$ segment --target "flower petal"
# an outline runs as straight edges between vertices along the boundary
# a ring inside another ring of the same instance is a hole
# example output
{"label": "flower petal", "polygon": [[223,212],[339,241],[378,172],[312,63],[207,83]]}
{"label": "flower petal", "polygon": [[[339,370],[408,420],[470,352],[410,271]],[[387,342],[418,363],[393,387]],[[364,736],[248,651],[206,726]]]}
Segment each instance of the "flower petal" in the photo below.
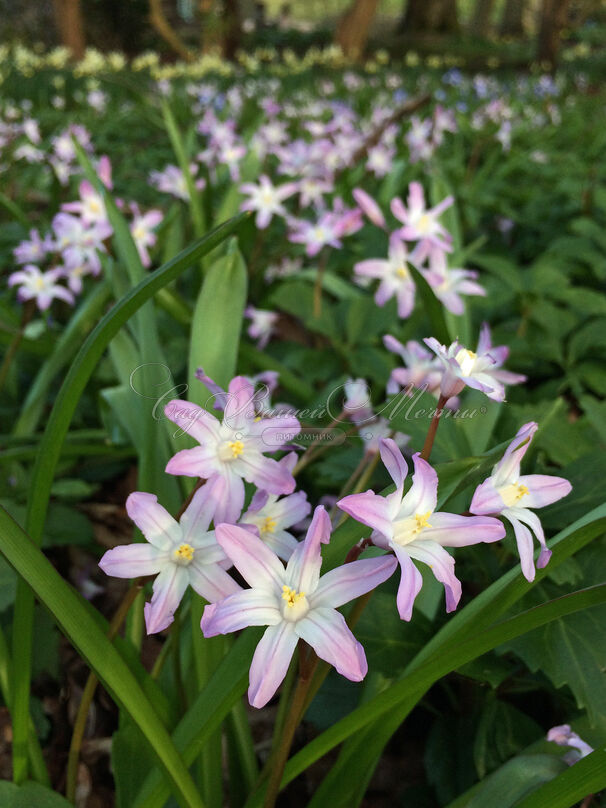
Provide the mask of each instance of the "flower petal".
{"label": "flower petal", "polygon": [[444,547],[461,547],[476,544],[482,542],[493,542],[504,538],[506,532],[504,526],[498,519],[486,516],[465,516],[456,514],[435,512],[431,515],[430,520],[431,527],[424,528],[421,539],[435,542]]}
{"label": "flower petal", "polygon": [[311,605],[313,609],[324,607],[336,608],[366,593],[380,585],[392,575],[397,565],[396,559],[391,554],[379,557],[358,560],[343,565],[330,571],[321,577],[317,588],[311,598]]}
{"label": "flower petal", "polygon": [[222,473],[223,478],[226,484],[223,494],[218,500],[214,516],[214,523],[216,525],[222,522],[231,523],[237,522],[240,517],[244,503],[245,495],[245,490],[243,481],[240,476],[228,466]]}
{"label": "flower petal", "polygon": [[527,527],[518,520],[516,511],[512,509],[504,509],[502,513],[511,523],[514,529],[517,546],[520,559],[522,572],[525,578],[531,583],[534,579],[536,574],[533,557],[533,542],[532,535]]}
{"label": "flower petal", "polygon": [[282,619],[275,595],[258,589],[239,590],[223,600],[209,604],[205,607],[201,622],[201,628],[205,637],[209,637],[233,632],[252,625],[277,625]]}
{"label": "flower petal", "polygon": [[165,415],[179,427],[181,434],[188,434],[200,443],[214,442],[218,441],[219,421],[206,410],[191,402],[177,399],[169,402],[164,409]]}
{"label": "flower petal", "polygon": [[529,493],[523,497],[520,503],[525,508],[539,508],[551,504],[568,495],[573,488],[569,481],[563,478],[555,476],[533,474],[531,475],[524,475],[519,478],[519,483],[526,486],[528,489]]}
{"label": "flower petal", "polygon": [[284,621],[267,629],[257,646],[250,668],[248,697],[251,705],[258,708],[263,707],[273,696],[286,675],[292,656],[298,641],[298,637],[294,630],[294,623]]}
{"label": "flower petal", "polygon": [[460,599],[462,591],[461,584],[454,574],[455,561],[453,557],[442,547],[434,542],[426,541],[414,541],[406,547],[411,557],[428,565],[431,569],[436,579],[444,585],[446,600],[446,612],[455,610]]}
{"label": "flower petal", "polygon": [[189,583],[189,578],[184,567],[174,564],[170,564],[164,568],[154,581],[153,588],[153,596],[151,602],[145,604],[144,613],[147,633],[151,634],[159,632],[166,628],[173,622],[175,610],[178,606]]}
{"label": "flower petal", "polygon": [[189,578],[189,583],[198,594],[210,603],[222,600],[243,590],[219,564],[211,564],[199,562],[195,558],[186,568]]}
{"label": "flower petal", "polygon": [[133,578],[150,575],[154,575],[161,571],[168,561],[168,553],[146,543],[134,543],[116,547],[107,551],[99,561],[100,568],[109,576],[121,578]]}
{"label": "flower petal", "polygon": [[308,529],[305,540],[299,544],[289,560],[286,570],[286,581],[297,591],[309,594],[315,591],[318,582],[321,563],[321,543],[328,543],[332,528],[330,520],[324,506],[317,506],[311,523]]}
{"label": "flower petal", "polygon": [[423,514],[434,511],[437,503],[438,476],[434,469],[421,457],[419,453],[413,454],[414,470],[412,486],[402,501],[401,512],[408,514]]}
{"label": "flower petal", "polygon": [[387,438],[379,441],[381,459],[391,477],[395,484],[397,489],[403,490],[404,481],[408,472],[408,468],[405,460],[399,448],[393,439]]}
{"label": "flower petal", "polygon": [[539,542],[541,548],[539,557],[536,563],[537,568],[541,569],[545,567],[551,558],[552,552],[547,546],[541,522],[536,514],[525,508],[515,508],[516,517],[530,528]]}
{"label": "flower petal", "polygon": [[521,427],[512,441],[507,448],[502,458],[494,467],[492,473],[493,483],[497,488],[510,483],[517,483],[519,475],[521,461],[529,447],[535,433],[538,428],[538,424],[534,422],[529,422]]}
{"label": "flower petal", "polygon": [[216,475],[196,491],[190,503],[182,515],[180,521],[183,541],[190,543],[191,535],[207,532],[220,499],[224,498],[227,485],[225,479]]}
{"label": "flower petal", "polygon": [[405,548],[394,543],[393,548],[401,567],[401,577],[397,595],[397,605],[399,614],[402,620],[411,621],[414,602],[423,584],[423,579],[421,574],[412,561]]}
{"label": "flower petal", "polygon": [[314,648],[317,655],[322,659],[335,667],[339,673],[352,681],[361,681],[366,675],[368,668],[363,647],[356,639],[347,625],[344,616],[333,609],[324,607],[311,610],[305,617],[293,624],[297,635]]}
{"label": "flower petal", "polygon": [[274,553],[266,546],[262,540],[244,528],[227,524],[218,524],[215,532],[219,543],[227,555],[250,586],[266,590],[281,590],[285,577],[283,565]]}
{"label": "flower petal", "polygon": [[150,543],[161,550],[169,550],[172,545],[181,539],[182,531],[175,519],[159,504],[156,496],[152,494],[143,492],[134,492],[129,495],[126,501],[126,509],[129,516]]}
{"label": "flower petal", "polygon": [[295,487],[295,482],[294,478],[288,469],[277,461],[256,452],[245,453],[237,462],[239,470],[245,480],[272,494],[289,494],[293,492]]}
{"label": "flower petal", "polygon": [[479,515],[488,514],[496,514],[501,512],[504,506],[503,500],[493,483],[493,479],[491,476],[478,486],[474,492],[469,510],[471,513]]}
{"label": "flower petal", "polygon": [[371,490],[358,494],[348,495],[337,502],[337,506],[356,520],[371,527],[381,534],[389,541],[393,536],[393,524],[388,500],[376,494]]}
{"label": "flower petal", "polygon": [[165,469],[166,473],[181,476],[186,476],[208,478],[212,476],[217,471],[216,454],[214,447],[200,446],[182,450],[176,453],[168,462]]}

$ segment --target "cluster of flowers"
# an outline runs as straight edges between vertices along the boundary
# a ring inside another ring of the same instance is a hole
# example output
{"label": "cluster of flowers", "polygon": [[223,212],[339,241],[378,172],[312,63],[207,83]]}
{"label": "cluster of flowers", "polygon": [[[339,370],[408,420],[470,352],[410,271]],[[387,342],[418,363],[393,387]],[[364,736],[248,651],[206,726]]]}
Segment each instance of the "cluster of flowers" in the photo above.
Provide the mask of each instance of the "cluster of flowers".
{"label": "cluster of flowers", "polygon": [[[168,403],[164,414],[200,444],[179,452],[167,463],[166,472],[206,481],[194,494],[177,523],[150,493],[135,492],[127,499],[127,511],[149,542],[116,547],[104,554],[99,566],[109,575],[126,578],[155,575],[152,600],[144,607],[148,634],[168,628],[188,585],[208,601],[200,626],[206,637],[237,631],[251,625],[268,626],[255,652],[250,671],[249,701],[255,707],[266,705],[282,682],[299,638],[310,644],[318,655],[352,681],[361,681],[368,670],[365,655],[338,608],[379,586],[401,565],[401,577],[396,604],[402,620],[409,620],[423,580],[415,562],[427,564],[445,589],[447,611],[455,610],[463,592],[454,571],[455,560],[446,549],[501,540],[506,534],[499,515],[513,524],[524,575],[531,581],[535,576],[532,530],[542,548],[536,565],[543,568],[551,557],[539,520],[530,508],[542,507],[564,497],[572,488],[566,479],[543,475],[522,475],[520,465],[538,425],[531,422],[521,428],[488,478],[474,491],[469,510],[471,516],[437,511],[438,474],[417,452],[411,487],[403,493],[409,467],[393,439],[380,440],[381,458],[396,487],[387,497],[371,491],[346,496],[337,503],[340,509],[373,530],[359,550],[370,543],[386,552],[376,557],[352,560],[320,576],[322,546],[330,541],[331,522],[322,504],[316,507],[304,541],[297,541],[289,529],[301,522],[312,510],[304,491],[294,492],[296,455],[289,448],[300,427],[298,419],[289,413],[269,418],[258,412],[254,386],[246,377],[235,377],[225,392],[199,371],[223,416],[221,420],[193,403],[177,400]],[[466,349],[446,350],[430,339],[444,364],[441,386],[443,396],[455,395],[467,384],[494,394],[487,386],[483,362],[469,364]],[[245,481],[257,489],[245,513]],[[228,572],[233,565],[250,588],[242,588]],[[265,455],[286,451],[279,460]]]}
{"label": "cluster of flowers", "polygon": [[[108,219],[104,200],[87,179],[79,184],[79,200],[62,204],[61,210],[52,220],[51,231],[41,236],[37,229],[30,230],[30,238],[22,241],[14,250],[15,262],[23,267],[9,276],[8,286],[18,286],[17,295],[20,301],[34,300],[40,311],[47,310],[55,298],[71,304],[82,291],[84,276],[99,276],[102,270],[101,255],[107,252],[105,243],[114,232]],[[158,209],[142,213],[136,203],[126,204],[119,199],[120,206],[131,213],[130,231],[144,266],[148,267],[151,263],[148,249],[155,244],[156,237],[153,231],[164,217]],[[65,138],[55,143],[54,148],[61,155],[69,175],[79,171],[73,163],[76,156],[71,137],[65,134]],[[106,188],[112,189],[111,165],[107,156],[101,156],[96,165],[99,178]],[[90,151],[90,140],[84,137],[85,130],[74,132],[75,127],[70,131],[86,149]]]}

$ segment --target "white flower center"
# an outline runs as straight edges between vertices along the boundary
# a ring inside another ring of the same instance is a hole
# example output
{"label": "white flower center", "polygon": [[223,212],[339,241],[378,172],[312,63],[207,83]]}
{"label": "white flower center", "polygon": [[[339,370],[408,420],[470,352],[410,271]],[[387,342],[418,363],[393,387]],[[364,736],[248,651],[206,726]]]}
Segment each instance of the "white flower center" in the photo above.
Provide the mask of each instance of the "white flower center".
{"label": "white flower center", "polygon": [[285,584],[282,588],[282,615],[284,619],[291,622],[295,622],[305,616],[308,612],[310,607],[304,592],[298,592]]}
{"label": "white flower center", "polygon": [[455,360],[460,366],[462,374],[466,376],[470,375],[472,373],[477,355],[472,351],[465,349],[460,349],[455,356]]}
{"label": "white flower center", "polygon": [[414,541],[425,528],[431,528],[432,526],[428,521],[432,511],[429,511],[424,514],[418,514],[396,521],[394,525],[394,541],[403,546]]}
{"label": "white flower center", "polygon": [[173,551],[173,561],[180,566],[188,566],[193,561],[195,549],[187,543],[182,543]]}
{"label": "white flower center", "polygon": [[228,462],[238,458],[243,453],[245,446],[241,440],[236,440],[234,441],[224,441],[220,446],[218,452],[219,458],[224,462]]}
{"label": "white flower center", "polygon": [[497,489],[507,508],[515,505],[524,497],[529,494],[529,490],[525,485],[516,483],[506,485],[502,486]]}

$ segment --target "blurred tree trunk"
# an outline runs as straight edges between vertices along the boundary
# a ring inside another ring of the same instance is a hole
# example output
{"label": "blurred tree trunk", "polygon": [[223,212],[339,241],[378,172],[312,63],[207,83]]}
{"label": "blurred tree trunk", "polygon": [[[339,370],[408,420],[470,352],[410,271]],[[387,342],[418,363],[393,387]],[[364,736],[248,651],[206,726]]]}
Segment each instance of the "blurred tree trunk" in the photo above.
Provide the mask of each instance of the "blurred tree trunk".
{"label": "blurred tree trunk", "polygon": [[186,61],[192,61],[193,55],[182,41],[170,24],[164,13],[162,6],[162,0],[149,0],[149,20],[159,35],[180,57]]}
{"label": "blurred tree trunk", "polygon": [[470,29],[473,34],[480,36],[486,36],[491,27],[491,18],[494,10],[495,0],[477,0],[475,10],[470,25]]}
{"label": "blurred tree trunk", "polygon": [[556,66],[561,40],[561,32],[567,26],[570,0],[543,0],[540,26],[538,40],[538,61],[549,63],[552,68]]}
{"label": "blurred tree trunk", "polygon": [[85,39],[83,21],[80,4],[80,0],[54,0],[54,10],[57,27],[59,32],[62,44],[71,51],[72,57],[79,60],[83,57],[85,49]]}
{"label": "blurred tree trunk", "polygon": [[524,0],[506,0],[500,27],[500,34],[507,36],[520,36],[524,34],[523,22]]}
{"label": "blurred tree trunk", "polygon": [[348,57],[358,58],[363,52],[367,42],[371,25],[378,7],[379,0],[354,0],[352,5],[339,20],[334,41]]}
{"label": "blurred tree trunk", "polygon": [[406,33],[457,33],[459,29],[456,0],[408,0],[405,13],[400,24],[399,30]]}
{"label": "blurred tree trunk", "polygon": [[241,19],[240,8],[238,0],[224,0],[224,21],[225,27],[223,52],[227,59],[233,60],[240,47],[242,29],[241,24]]}

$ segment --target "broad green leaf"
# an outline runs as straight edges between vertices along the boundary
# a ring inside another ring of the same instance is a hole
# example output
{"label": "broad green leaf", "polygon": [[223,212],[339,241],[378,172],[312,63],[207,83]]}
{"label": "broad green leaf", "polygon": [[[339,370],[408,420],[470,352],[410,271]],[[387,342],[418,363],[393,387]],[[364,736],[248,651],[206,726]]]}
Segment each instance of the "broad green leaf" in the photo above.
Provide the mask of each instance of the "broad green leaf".
{"label": "broad green leaf", "polygon": [[478,777],[482,779],[511,757],[519,752],[543,734],[542,728],[528,716],[511,705],[493,697],[487,700],[483,707],[475,728],[475,736],[473,746],[473,756]]}
{"label": "broad green leaf", "polygon": [[38,783],[27,782],[19,786],[13,783],[5,781],[0,781],[0,805],[4,808],[36,808],[71,808],[71,804],[61,795]]}
{"label": "broad green leaf", "polygon": [[446,321],[444,306],[436,296],[425,278],[418,269],[409,263],[408,266],[415,283],[418,297],[415,305],[421,307],[429,320],[432,331],[431,336],[435,337],[439,342],[447,346],[451,344],[452,338]]}
{"label": "broad green leaf", "polygon": [[83,604],[82,599],[63,579],[29,537],[7,513],[4,509],[0,509],[0,549],[19,575],[28,582],[32,592],[49,610],[65,634],[122,708],[128,713],[141,730],[171,781],[175,794],[184,808],[204,808],[191,778],[165,727],[125,661]]}
{"label": "broad green leaf", "polygon": [[[205,688],[199,693],[191,706],[179,723],[173,734],[173,741],[188,766],[192,764],[209,738],[216,730],[245,691],[248,680],[248,671],[254,650],[260,638],[260,631],[250,628],[241,634],[215,671]],[[154,771],[147,778],[132,808],[162,808],[169,795],[169,786],[158,771]]]}
{"label": "broad green leaf", "polygon": [[[245,217],[243,215],[220,226],[204,238],[199,240],[154,273],[147,276],[105,315],[86,339],[72,363],[56,399],[39,446],[31,481],[32,495],[28,504],[26,525],[33,543],[40,543],[54,475],[64,439],[81,396],[103,353],[111,340],[124,324],[159,290],[176,278],[186,269],[232,234]],[[31,628],[33,621],[34,602],[31,592],[25,583],[19,581],[14,621],[14,634],[18,638],[14,651],[14,664],[21,674],[16,680],[12,714],[14,738],[14,762],[17,778],[24,779],[26,775],[26,758],[29,687],[31,656]]]}
{"label": "broad green leaf", "polygon": [[[520,802],[516,803],[515,808],[570,808],[589,795],[603,790],[606,786],[606,750],[602,747],[565,770],[558,776],[543,785],[533,793]],[[480,808],[479,804],[472,808]]]}
{"label": "broad green leaf", "polygon": [[554,779],[567,768],[565,763],[551,755],[538,754],[534,755],[521,755],[510,760],[480,783],[450,804],[447,808],[512,808],[519,805],[519,800],[544,783]]}
{"label": "broad green leaf", "polygon": [[189,205],[194,226],[195,233],[199,238],[204,233],[206,226],[204,211],[201,201],[200,193],[196,186],[190,167],[190,158],[176,121],[168,103],[164,102],[162,106],[163,119],[178,163],[184,178],[189,197]]}
{"label": "broad green leaf", "polygon": [[206,388],[194,375],[199,367],[224,389],[235,374],[239,343],[247,292],[247,273],[245,264],[234,238],[229,244],[227,254],[215,260],[208,270],[201,288],[194,312],[191,333],[188,384],[188,399],[212,410],[214,401]]}

